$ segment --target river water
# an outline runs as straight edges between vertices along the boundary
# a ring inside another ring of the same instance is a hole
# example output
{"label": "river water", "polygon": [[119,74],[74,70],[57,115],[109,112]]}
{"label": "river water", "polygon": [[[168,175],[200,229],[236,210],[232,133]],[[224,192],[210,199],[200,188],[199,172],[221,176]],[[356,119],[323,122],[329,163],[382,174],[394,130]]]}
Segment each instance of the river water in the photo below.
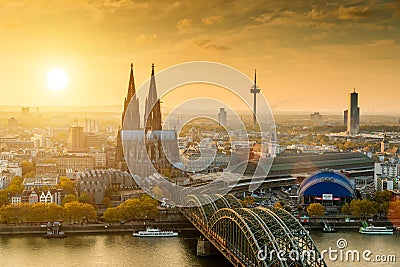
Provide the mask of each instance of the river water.
{"label": "river water", "polygon": [[[66,266],[136,266],[140,267],[167,266],[200,266],[219,267],[230,266],[228,262],[221,256],[202,258],[196,256],[196,233],[183,233],[179,238],[134,238],[130,233],[116,234],[82,235],[71,235],[64,239],[46,239],[40,236],[31,235],[23,236],[0,236],[0,266],[55,266],[59,267]],[[315,242],[320,250],[327,249],[338,250],[338,259],[334,261],[329,261],[329,254],[324,255],[329,266],[400,266],[400,236],[397,232],[394,236],[371,236],[361,235],[354,230],[350,231],[327,234],[316,232],[311,233]],[[396,255],[397,263],[375,263],[366,261],[361,258],[359,262],[346,261],[345,257],[339,258],[339,251],[342,250],[343,255],[349,250],[359,250],[360,255],[367,249],[372,251],[371,260],[377,255]],[[348,247],[341,249],[337,247],[337,239],[345,239]],[[334,252],[331,258],[335,256]]]}

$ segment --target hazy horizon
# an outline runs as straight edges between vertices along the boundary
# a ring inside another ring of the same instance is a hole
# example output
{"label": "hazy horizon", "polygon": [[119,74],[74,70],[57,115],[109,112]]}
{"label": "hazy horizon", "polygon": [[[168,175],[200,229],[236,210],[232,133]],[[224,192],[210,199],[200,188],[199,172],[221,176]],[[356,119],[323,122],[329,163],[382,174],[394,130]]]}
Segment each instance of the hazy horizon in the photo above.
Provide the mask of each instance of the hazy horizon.
{"label": "hazy horizon", "polygon": [[[34,114],[37,113],[36,109],[39,108],[39,112],[75,112],[114,113],[121,113],[123,110],[123,104],[119,105],[94,105],[58,106],[20,106],[16,105],[14,106],[0,105],[0,112],[16,113],[20,113],[22,107],[29,107],[30,114]],[[335,111],[329,110],[321,111],[323,110],[272,110],[274,115],[291,115],[308,116],[314,112],[318,112],[322,115],[333,116],[343,116],[343,110],[339,110]],[[363,113],[361,108],[361,116],[382,116],[395,117],[400,116],[400,111],[397,113],[387,112]],[[202,111],[206,110],[210,111],[210,114],[215,114],[219,111],[216,109],[212,110],[208,107],[206,108],[194,108],[189,110],[185,109],[182,111],[185,112],[196,113],[197,109]],[[171,109],[169,108],[162,108],[164,113],[169,113]],[[242,110],[238,109],[237,112],[248,113],[248,110]]]}

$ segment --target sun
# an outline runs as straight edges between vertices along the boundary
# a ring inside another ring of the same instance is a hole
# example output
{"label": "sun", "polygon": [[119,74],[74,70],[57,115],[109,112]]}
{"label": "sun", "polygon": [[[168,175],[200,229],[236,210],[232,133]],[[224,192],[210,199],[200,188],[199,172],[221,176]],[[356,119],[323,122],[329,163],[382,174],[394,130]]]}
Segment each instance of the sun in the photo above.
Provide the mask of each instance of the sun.
{"label": "sun", "polygon": [[50,89],[58,91],[63,89],[67,86],[68,82],[68,76],[66,72],[62,69],[58,68],[54,68],[47,73],[46,80],[47,84]]}

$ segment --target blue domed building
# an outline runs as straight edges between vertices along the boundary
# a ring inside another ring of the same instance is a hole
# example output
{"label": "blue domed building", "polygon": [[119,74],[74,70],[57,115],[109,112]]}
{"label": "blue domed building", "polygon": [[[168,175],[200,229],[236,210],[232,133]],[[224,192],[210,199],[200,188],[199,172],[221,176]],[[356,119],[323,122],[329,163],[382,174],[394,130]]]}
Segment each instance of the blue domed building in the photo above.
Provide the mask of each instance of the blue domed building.
{"label": "blue domed building", "polygon": [[330,170],[324,170],[318,172],[307,178],[301,183],[298,193],[299,200],[301,204],[306,206],[312,203],[320,203],[326,207],[337,208],[343,206],[347,202],[349,202],[356,197],[356,193],[346,176],[338,172]]}

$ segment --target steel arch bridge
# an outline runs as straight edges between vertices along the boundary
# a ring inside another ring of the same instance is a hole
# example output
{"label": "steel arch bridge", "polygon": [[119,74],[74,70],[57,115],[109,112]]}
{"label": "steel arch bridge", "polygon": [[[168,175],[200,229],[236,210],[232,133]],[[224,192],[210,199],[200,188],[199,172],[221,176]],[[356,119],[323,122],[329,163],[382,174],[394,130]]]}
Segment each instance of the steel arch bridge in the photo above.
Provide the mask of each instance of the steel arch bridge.
{"label": "steel arch bridge", "polygon": [[235,266],[320,266],[325,267],[327,266],[315,244],[303,226],[287,211],[277,208],[243,208],[239,201],[231,195],[203,194],[191,195],[186,197],[187,208],[181,208],[182,212],[189,221]]}

